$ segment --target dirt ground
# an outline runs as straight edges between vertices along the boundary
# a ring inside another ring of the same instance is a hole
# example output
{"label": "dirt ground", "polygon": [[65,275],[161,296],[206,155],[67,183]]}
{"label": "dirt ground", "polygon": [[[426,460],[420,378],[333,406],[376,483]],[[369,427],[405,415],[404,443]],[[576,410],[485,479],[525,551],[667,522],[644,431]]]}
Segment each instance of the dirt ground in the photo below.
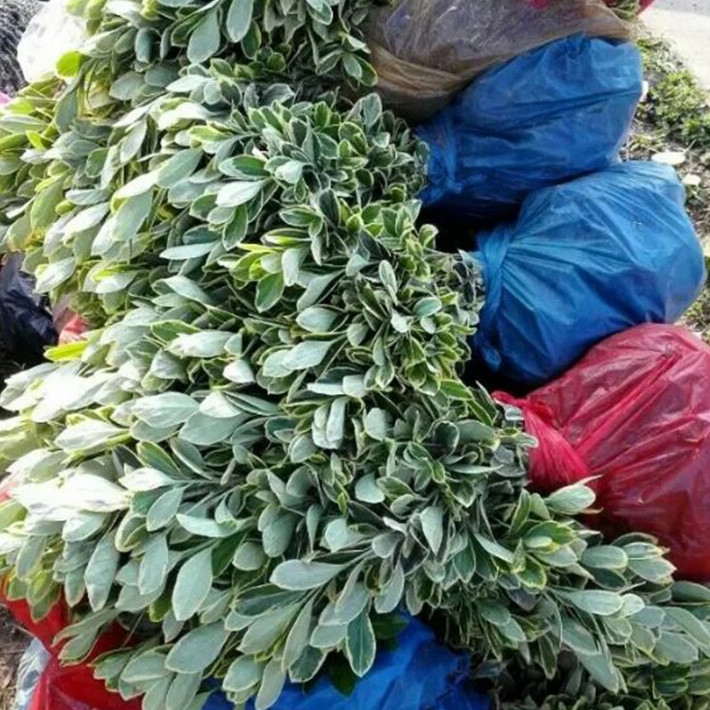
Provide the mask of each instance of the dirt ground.
{"label": "dirt ground", "polygon": [[[18,664],[29,642],[29,637],[14,621],[11,616],[5,609],[0,607],[0,710],[11,710],[15,695],[15,688]],[[0,391],[4,386],[5,377],[15,371],[17,366],[9,359],[0,339]],[[0,417],[4,416],[2,410],[0,410]]]}
{"label": "dirt ground", "polygon": [[0,608],[0,710],[11,710],[15,694],[15,687],[18,664],[29,642],[27,634],[17,626],[6,610]]}

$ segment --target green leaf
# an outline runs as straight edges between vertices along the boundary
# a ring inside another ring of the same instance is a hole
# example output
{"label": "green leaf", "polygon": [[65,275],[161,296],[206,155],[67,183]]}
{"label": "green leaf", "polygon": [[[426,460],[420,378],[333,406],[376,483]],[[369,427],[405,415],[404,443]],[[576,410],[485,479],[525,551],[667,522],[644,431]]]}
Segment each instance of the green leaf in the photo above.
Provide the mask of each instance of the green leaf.
{"label": "green leaf", "polygon": [[56,439],[56,444],[67,452],[84,451],[104,446],[111,442],[118,441],[125,435],[125,430],[103,421],[92,419],[87,419],[76,424],[68,426]]}
{"label": "green leaf", "polygon": [[364,422],[365,430],[368,436],[377,441],[384,441],[388,435],[388,417],[384,410],[377,408],[373,408],[368,412]]}
{"label": "green leaf", "polygon": [[254,687],[261,682],[264,669],[264,664],[249,656],[240,656],[231,664],[224,679],[223,684],[224,689],[235,693],[249,689]]}
{"label": "green leaf", "polygon": [[423,511],[420,515],[422,530],[427,541],[432,551],[436,554],[439,550],[443,541],[443,510],[437,506],[430,506]]}
{"label": "green leaf", "polygon": [[239,384],[251,384],[254,380],[254,374],[250,364],[245,360],[238,360],[228,364],[225,368],[223,372],[224,377],[232,382]]}
{"label": "green leaf", "polygon": [[133,413],[150,426],[159,427],[167,427],[176,426],[185,422],[198,410],[199,404],[190,396],[174,392],[168,392],[163,394],[147,397],[137,400],[133,406]]}
{"label": "green leaf", "polygon": [[374,474],[368,474],[357,481],[355,489],[355,495],[358,500],[365,503],[376,504],[384,502],[385,498],[384,494],[377,484]]}
{"label": "green leaf", "polygon": [[256,698],[255,705],[255,710],[265,710],[273,705],[278,699],[284,687],[286,676],[278,660],[274,659],[269,662],[264,670],[263,679]]}
{"label": "green leaf", "polygon": [[564,514],[571,515],[577,515],[583,512],[593,505],[595,498],[594,492],[583,483],[579,483],[562,488],[553,493],[545,499],[546,504],[552,509]]}
{"label": "green leaf", "polygon": [[162,535],[151,538],[147,544],[140,564],[138,578],[138,586],[139,590],[142,595],[148,595],[161,589],[165,583],[168,570],[168,557],[169,553],[166,536]]}
{"label": "green leaf", "polygon": [[213,10],[205,15],[196,27],[190,36],[187,51],[187,57],[191,63],[200,64],[204,62],[217,53],[221,44],[221,33],[219,21],[219,14],[217,10]]}
{"label": "green leaf", "polygon": [[590,567],[615,570],[624,570],[627,566],[629,561],[627,556],[623,549],[611,546],[599,546],[586,549],[582,556],[582,563]]}
{"label": "green leaf", "polygon": [[376,642],[374,632],[367,612],[364,612],[348,625],[345,649],[346,655],[353,671],[358,677],[363,677],[371,668],[374,663],[376,651]]}
{"label": "green leaf", "polygon": [[200,149],[185,149],[171,156],[168,160],[161,164],[157,176],[157,183],[160,187],[169,188],[190,177],[200,163],[203,154]]}
{"label": "green leaf", "polygon": [[82,53],[75,51],[64,53],[57,62],[56,67],[56,71],[59,76],[70,79],[76,77],[79,71],[82,61]]}
{"label": "green leaf", "polygon": [[255,304],[258,312],[262,313],[269,310],[278,303],[284,291],[285,285],[282,274],[269,274],[260,280],[257,287],[257,294]]}
{"label": "green leaf", "polygon": [[337,313],[329,309],[317,306],[313,306],[304,310],[298,315],[297,322],[303,329],[311,333],[318,334],[326,334],[331,332],[331,328],[337,317]]}
{"label": "green leaf", "polygon": [[618,594],[612,591],[592,590],[577,591],[571,592],[560,592],[560,597],[566,601],[572,604],[579,609],[590,614],[602,616],[611,616],[618,613],[623,608],[624,604],[622,597]]}
{"label": "green leaf", "polygon": [[244,636],[238,650],[246,654],[253,655],[265,653],[272,648],[290,625],[298,609],[294,605],[284,608],[275,610],[268,615],[264,615],[252,622]]}
{"label": "green leaf", "polygon": [[208,446],[228,439],[234,431],[241,420],[241,417],[223,418],[210,417],[198,411],[191,416],[180,431],[180,437],[186,441],[199,446]]}
{"label": "green leaf", "polygon": [[174,488],[164,492],[151,506],[146,516],[146,527],[149,532],[153,532],[162,528],[170,524],[175,518],[180,507],[183,497],[184,489],[180,488]]}
{"label": "green leaf", "polygon": [[316,562],[308,562],[300,560],[289,560],[278,565],[271,576],[271,582],[282,589],[299,591],[313,589],[322,586],[338,575],[343,570],[343,566]]}
{"label": "green leaf", "polygon": [[38,275],[35,287],[38,293],[46,293],[57,288],[69,279],[74,273],[76,265],[76,261],[73,257],[69,257],[56,262],[48,264],[38,271]]}
{"label": "green leaf", "polygon": [[121,200],[136,197],[142,195],[147,192],[152,191],[152,188],[156,185],[158,177],[157,171],[142,174],[126,184],[115,193],[114,197]]}
{"label": "green leaf", "polygon": [[664,631],[656,643],[655,654],[672,663],[676,663],[682,665],[687,665],[698,661],[698,649],[691,641],[681,634]]}
{"label": "green leaf", "polygon": [[299,660],[308,647],[308,642],[311,632],[311,627],[313,620],[313,612],[314,600],[309,600],[300,612],[292,626],[286,639],[283,654],[282,663],[282,667],[285,671]]}
{"label": "green leaf", "polygon": [[227,184],[222,187],[217,195],[217,204],[221,207],[236,207],[249,202],[260,194],[266,183],[263,179],[255,181],[248,181],[232,182]]}
{"label": "green leaf", "polygon": [[188,358],[188,357],[203,358],[207,358],[219,356],[223,353],[226,344],[233,334],[228,332],[218,331],[204,331],[202,332],[181,334],[170,343],[169,347],[169,351],[179,357]]}
{"label": "green leaf", "polygon": [[191,631],[177,642],[168,655],[165,663],[167,668],[173,672],[186,674],[201,673],[210,667],[218,657],[228,637],[222,622],[217,622],[205,626],[201,626]]}
{"label": "green leaf", "polygon": [[689,611],[679,607],[670,607],[666,609],[667,620],[671,621],[690,636],[705,649],[710,650],[710,629],[705,621],[700,620]]}
{"label": "green leaf", "polygon": [[180,525],[188,532],[199,537],[212,538],[220,538],[227,537],[234,532],[233,526],[229,524],[220,524],[213,520],[207,518],[183,514],[178,514],[176,517]]}
{"label": "green leaf", "polygon": [[562,622],[562,642],[569,648],[581,655],[596,655],[600,652],[593,635],[585,626],[571,618],[563,616],[561,620]]}
{"label": "green leaf", "polygon": [[178,621],[186,621],[198,612],[205,601],[211,588],[213,579],[212,570],[212,548],[209,547],[192,556],[181,566],[176,579],[172,594],[172,606],[175,617]]}
{"label": "green leaf", "polygon": [[289,370],[294,371],[300,371],[316,367],[322,363],[329,351],[332,345],[332,341],[306,341],[296,346],[290,351],[286,355],[283,361],[283,366]]}
{"label": "green leaf", "polygon": [[156,469],[146,468],[129,470],[120,480],[121,483],[124,487],[133,492],[144,492],[166,487],[174,484],[174,479],[160,471]]}
{"label": "green leaf", "polygon": [[230,41],[236,43],[241,41],[246,35],[249,29],[251,22],[253,10],[253,0],[231,0],[226,20],[226,30]]}
{"label": "green leaf", "polygon": [[584,655],[580,656],[580,661],[584,667],[598,683],[612,693],[618,693],[621,688],[619,673],[616,669],[608,652],[605,651],[596,655]]}
{"label": "green leaf", "polygon": [[99,611],[104,608],[108,600],[115,578],[119,561],[119,553],[115,546],[115,531],[111,531],[103,536],[95,546],[84,573],[84,579],[90,604],[93,611]]}
{"label": "green leaf", "polygon": [[203,257],[210,253],[214,249],[215,243],[213,242],[202,243],[180,246],[169,248],[163,251],[160,256],[165,259],[177,261]]}
{"label": "green leaf", "polygon": [[387,583],[383,586],[379,594],[375,599],[375,608],[378,614],[385,614],[393,612],[399,606],[404,592],[405,584],[405,576],[402,566],[398,563],[394,568],[391,576]]}
{"label": "green leaf", "polygon": [[165,699],[165,710],[181,710],[186,707],[190,707],[198,693],[202,682],[202,675],[198,673],[193,674],[179,674],[173,679]]}
{"label": "green leaf", "polygon": [[113,240],[120,243],[132,241],[151,212],[153,205],[150,192],[144,192],[135,196],[128,196],[128,198],[119,208],[114,218],[112,234]]}

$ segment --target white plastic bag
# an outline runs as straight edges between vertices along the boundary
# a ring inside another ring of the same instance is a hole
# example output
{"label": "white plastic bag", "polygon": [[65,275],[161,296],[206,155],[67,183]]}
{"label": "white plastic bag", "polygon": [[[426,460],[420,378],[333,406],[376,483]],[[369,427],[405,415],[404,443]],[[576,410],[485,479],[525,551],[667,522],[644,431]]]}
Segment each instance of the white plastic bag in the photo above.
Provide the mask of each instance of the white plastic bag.
{"label": "white plastic bag", "polygon": [[78,48],[86,37],[86,27],[82,19],[69,14],[66,8],[66,0],[49,0],[43,8],[30,22],[18,46],[18,59],[25,78],[29,83],[44,80],[54,75],[57,61],[67,52]]}
{"label": "white plastic bag", "polygon": [[15,701],[13,705],[13,710],[27,710],[31,705],[36,687],[49,659],[49,654],[39,640],[34,639],[23,656],[18,671]]}

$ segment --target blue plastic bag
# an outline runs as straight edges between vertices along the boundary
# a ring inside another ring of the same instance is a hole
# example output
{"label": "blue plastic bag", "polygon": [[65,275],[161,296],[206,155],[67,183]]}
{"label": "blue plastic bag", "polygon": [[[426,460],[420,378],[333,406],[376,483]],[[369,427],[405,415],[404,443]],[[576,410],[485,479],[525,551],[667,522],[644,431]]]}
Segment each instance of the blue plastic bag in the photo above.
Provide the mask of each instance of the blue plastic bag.
{"label": "blue plastic bag", "polygon": [[[469,659],[466,655],[454,653],[437,642],[432,631],[417,620],[412,620],[401,636],[396,651],[379,653],[375,665],[367,675],[361,679],[350,696],[342,695],[327,678],[321,678],[310,692],[305,692],[300,685],[288,684],[272,710],[488,710],[490,704],[488,698],[474,691],[467,680],[469,673]],[[206,704],[203,710],[232,710],[232,705],[220,694],[214,694]],[[253,703],[249,703],[248,710],[253,710]]]}
{"label": "blue plastic bag", "polygon": [[672,168],[654,163],[633,162],[618,165],[567,184],[542,190],[528,197],[517,221],[479,234],[477,257],[483,268],[487,296],[478,331],[474,338],[474,351],[494,371],[522,384],[535,385],[545,383],[563,372],[597,342],[613,334],[646,322],[671,323],[677,320],[698,296],[706,277],[701,245],[684,207],[684,189]]}
{"label": "blue plastic bag", "polygon": [[484,219],[514,213],[529,193],[610,166],[615,162],[628,133],[642,89],[642,69],[639,51],[633,44],[579,36],[556,41],[514,59],[484,74],[460,94],[453,104],[419,127],[416,133],[430,146],[429,183],[422,196],[425,206],[449,210],[459,215]]}

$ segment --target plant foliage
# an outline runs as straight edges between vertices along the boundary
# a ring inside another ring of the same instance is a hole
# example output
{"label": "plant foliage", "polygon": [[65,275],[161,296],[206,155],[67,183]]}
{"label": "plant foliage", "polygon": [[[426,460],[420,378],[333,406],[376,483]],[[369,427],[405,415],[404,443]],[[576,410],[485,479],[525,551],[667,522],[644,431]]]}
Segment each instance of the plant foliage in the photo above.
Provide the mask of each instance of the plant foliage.
{"label": "plant foliage", "polygon": [[73,609],[75,622],[61,633],[63,661],[82,662],[102,632],[116,622],[131,632],[128,645],[97,660],[96,674],[126,698],[142,696],[145,710],[198,710],[212,690],[206,679],[216,677],[238,708],[255,696],[257,709],[272,706],[287,679],[304,683],[329,670],[344,684],[369,672],[380,644],[397,632],[399,610],[442,618],[450,639],[470,649],[476,664],[535,668],[552,688],[564,662],[582,684],[674,706],[708,688],[710,644],[705,588],[672,584],[672,568],[652,539],[631,535],[609,545],[576,519],[593,505],[593,493],[581,484],[544,498],[528,491],[524,454],[533,442],[521,431],[519,414],[461,380],[481,302],[478,273],[468,259],[438,251],[433,227],[417,222],[426,155],[403,122],[385,111],[374,94],[352,103],[337,91],[338,80],[367,86],[374,79],[357,29],[366,18],[367,2],[113,0],[78,4],[93,33],[86,47],[61,59],[58,78],[29,88],[0,119],[1,218],[6,249],[23,248],[40,289],[55,298],[70,292],[96,326],[84,341],[49,350],[48,363],[10,379],[0,404],[17,415],[0,426],[0,452],[12,463],[12,498],[0,506],[0,553],[10,596],[28,599],[38,619],[62,596]]}

